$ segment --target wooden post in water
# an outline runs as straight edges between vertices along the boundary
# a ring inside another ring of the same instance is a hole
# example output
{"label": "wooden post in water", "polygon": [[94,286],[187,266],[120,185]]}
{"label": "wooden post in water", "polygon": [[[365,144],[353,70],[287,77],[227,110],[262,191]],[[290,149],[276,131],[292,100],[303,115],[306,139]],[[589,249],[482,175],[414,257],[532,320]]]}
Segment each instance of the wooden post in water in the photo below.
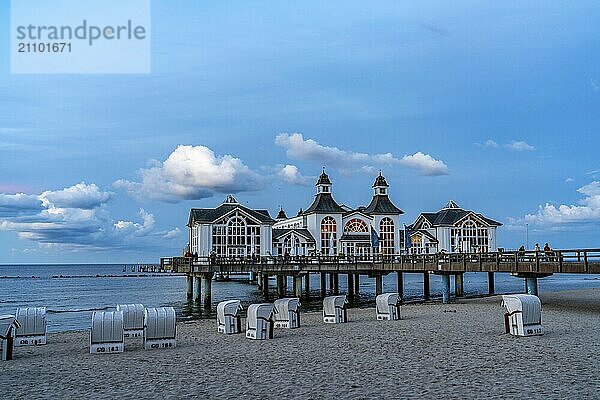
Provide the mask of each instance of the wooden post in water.
{"label": "wooden post in water", "polygon": [[256,281],[257,287],[259,291],[262,291],[262,283],[263,285],[262,273],[258,272],[256,275]]}
{"label": "wooden post in water", "polygon": [[360,283],[360,274],[356,274],[354,278],[354,284],[355,288],[354,289],[354,293],[355,295],[359,295]]}
{"label": "wooden post in water", "polygon": [[429,272],[425,271],[427,272],[424,272],[423,277],[424,298],[426,301],[430,300],[430,279]]}
{"label": "wooden post in water", "polygon": [[456,297],[460,297],[464,296],[464,273],[458,273],[456,274],[455,275],[455,293]]}
{"label": "wooden post in water", "polygon": [[488,293],[489,295],[493,295],[495,292],[494,272],[488,272]]}
{"label": "wooden post in water", "polygon": [[321,272],[320,275],[320,283],[321,297],[326,297],[326,290],[327,292],[326,283],[326,274],[325,272]]}
{"label": "wooden post in water", "polygon": [[404,289],[403,272],[399,271],[397,273],[397,291],[399,295],[401,303],[402,302],[403,302],[404,293]]}
{"label": "wooden post in water", "polygon": [[212,299],[211,298],[211,290],[212,278],[213,274],[211,273],[206,273],[201,275],[201,280],[202,280],[201,284],[202,298],[203,304],[205,308],[210,308]]}
{"label": "wooden post in water", "polygon": [[334,274],[333,273],[329,273],[329,288],[332,293],[334,292],[335,282]]}
{"label": "wooden post in water", "polygon": [[284,282],[284,275],[278,274],[276,277],[277,294],[279,298],[283,298],[285,296],[284,285],[283,280]]}
{"label": "wooden post in water", "polygon": [[262,293],[265,298],[268,298],[269,290],[269,275],[265,273],[262,273]]}
{"label": "wooden post in water", "polygon": [[354,276],[352,273],[348,273],[347,276],[347,292],[349,297],[352,298],[354,297]]}
{"label": "wooden post in water", "polygon": [[193,279],[192,275],[187,275],[187,298],[188,300],[192,300],[193,298]]}
{"label": "wooden post in water", "polygon": [[528,277],[526,278],[527,290],[527,294],[531,295],[538,296],[538,288],[537,277]]}
{"label": "wooden post in water", "polygon": [[381,274],[377,274],[375,277],[376,289],[376,295],[379,295],[383,293],[383,284],[382,280],[383,276]]}
{"label": "wooden post in water", "polygon": [[195,276],[194,279],[195,283],[196,291],[195,301],[199,303],[201,302],[202,290],[201,276]]}
{"label": "wooden post in water", "polygon": [[338,295],[339,293],[339,275],[338,273],[334,273],[333,276],[333,282],[334,284],[333,289],[333,293],[334,295]]}
{"label": "wooden post in water", "polygon": [[294,293],[296,297],[301,297],[302,291],[302,277],[301,275],[298,275],[294,276]]}
{"label": "wooden post in water", "polygon": [[308,273],[305,275],[304,282],[304,290],[306,298],[309,298],[310,296],[310,273]]}
{"label": "wooden post in water", "polygon": [[443,304],[447,304],[450,303],[450,274],[447,273],[442,275],[442,300]]}

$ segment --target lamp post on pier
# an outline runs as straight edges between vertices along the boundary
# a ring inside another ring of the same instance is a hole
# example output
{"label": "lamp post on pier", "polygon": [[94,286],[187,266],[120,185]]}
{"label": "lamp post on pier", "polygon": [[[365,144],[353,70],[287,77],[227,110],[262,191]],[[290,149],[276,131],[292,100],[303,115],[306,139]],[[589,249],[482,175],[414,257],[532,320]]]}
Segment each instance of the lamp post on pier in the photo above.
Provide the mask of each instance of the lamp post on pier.
{"label": "lamp post on pier", "polygon": [[526,249],[529,249],[529,245],[528,232],[528,223],[526,223]]}

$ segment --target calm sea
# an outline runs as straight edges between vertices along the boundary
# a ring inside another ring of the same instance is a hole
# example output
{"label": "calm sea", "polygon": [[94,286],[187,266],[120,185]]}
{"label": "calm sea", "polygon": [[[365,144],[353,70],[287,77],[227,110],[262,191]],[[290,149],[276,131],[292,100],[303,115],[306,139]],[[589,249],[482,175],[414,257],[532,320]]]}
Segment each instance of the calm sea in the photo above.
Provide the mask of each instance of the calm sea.
{"label": "calm sea", "polygon": [[[174,306],[179,320],[213,318],[217,302],[227,299],[240,299],[244,305],[265,301],[254,285],[248,284],[245,276],[234,277],[232,281],[222,282],[213,281],[212,294],[213,306],[209,312],[197,304],[186,300],[186,278],[180,275],[143,273],[134,272],[135,266],[120,265],[0,265],[0,314],[14,314],[17,307],[43,306],[47,308],[48,330],[52,332],[88,329],[91,321],[91,312],[95,310],[114,310],[116,304],[141,303],[147,306]],[[539,291],[554,291],[587,288],[600,288],[600,275],[588,275],[562,274],[539,279]],[[467,296],[485,294],[487,290],[487,273],[466,273],[464,289]],[[496,274],[496,293],[522,292],[524,288],[523,280],[512,277],[508,274]],[[409,301],[422,299],[422,274],[405,274],[405,299]],[[375,280],[361,277],[361,295],[352,306],[366,306],[374,302]],[[319,277],[315,275],[311,280],[311,287],[315,300],[303,301],[303,310],[319,309],[321,305],[319,298]],[[431,275],[431,289],[433,297],[441,297],[441,280],[439,276]],[[384,291],[396,291],[396,274],[391,274],[384,278]],[[340,279],[340,290],[345,293],[345,280],[343,275]],[[275,281],[270,283],[274,291]],[[291,291],[291,280],[288,285]]]}

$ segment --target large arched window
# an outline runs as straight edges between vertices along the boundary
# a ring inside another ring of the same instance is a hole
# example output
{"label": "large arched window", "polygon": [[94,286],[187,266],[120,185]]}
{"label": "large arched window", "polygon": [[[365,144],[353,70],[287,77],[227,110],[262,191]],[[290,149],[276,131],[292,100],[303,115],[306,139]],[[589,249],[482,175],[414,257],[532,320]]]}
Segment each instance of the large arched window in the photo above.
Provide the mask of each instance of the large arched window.
{"label": "large arched window", "polygon": [[337,254],[337,225],[335,219],[327,215],[321,222],[321,250],[322,254],[327,255],[333,255]]}
{"label": "large arched window", "polygon": [[243,219],[236,217],[229,220],[227,224],[227,242],[228,246],[246,246],[246,225]]}
{"label": "large arched window", "polygon": [[256,224],[241,213],[237,212],[220,220],[213,224],[212,229],[212,250],[216,255],[223,256],[245,256],[255,254],[261,254],[261,230],[260,225]]}
{"label": "large arched window", "polygon": [[380,225],[380,244],[383,254],[395,254],[395,228],[393,220],[388,217],[386,217],[381,220]]}
{"label": "large arched window", "polygon": [[470,218],[468,218],[459,225],[451,229],[451,250],[455,252],[487,252],[489,243],[488,229]]}
{"label": "large arched window", "polygon": [[354,218],[347,222],[345,226],[345,232],[350,233],[368,233],[368,228],[367,224],[363,221],[357,218]]}

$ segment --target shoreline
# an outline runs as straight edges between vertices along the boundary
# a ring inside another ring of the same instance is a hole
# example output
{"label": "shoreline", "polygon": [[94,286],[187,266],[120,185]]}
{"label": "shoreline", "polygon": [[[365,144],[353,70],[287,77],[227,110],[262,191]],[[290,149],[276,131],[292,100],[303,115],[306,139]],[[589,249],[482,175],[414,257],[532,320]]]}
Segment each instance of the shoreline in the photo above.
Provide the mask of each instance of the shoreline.
{"label": "shoreline", "polygon": [[144,351],[140,342],[126,342],[125,353],[110,355],[89,355],[88,330],[48,334],[48,345],[34,348],[17,348],[14,361],[0,363],[0,379],[14,398],[72,397],[83,398],[113,397],[170,398],[191,397],[210,398],[247,396],[266,399],[311,398],[419,398],[426,397],[459,398],[480,398],[484,392],[487,398],[588,398],[597,396],[598,385],[595,367],[600,349],[600,288],[542,293],[542,320],[546,333],[540,337],[519,338],[504,334],[503,314],[500,295],[482,298],[462,299],[450,304],[432,303],[409,304],[402,307],[402,321],[375,321],[374,308],[348,309],[349,323],[336,325],[322,324],[320,312],[302,312],[301,328],[293,330],[275,330],[274,340],[256,341],[245,339],[243,334],[228,336],[217,334],[215,320],[197,320],[177,324],[177,348],[166,350]]}

